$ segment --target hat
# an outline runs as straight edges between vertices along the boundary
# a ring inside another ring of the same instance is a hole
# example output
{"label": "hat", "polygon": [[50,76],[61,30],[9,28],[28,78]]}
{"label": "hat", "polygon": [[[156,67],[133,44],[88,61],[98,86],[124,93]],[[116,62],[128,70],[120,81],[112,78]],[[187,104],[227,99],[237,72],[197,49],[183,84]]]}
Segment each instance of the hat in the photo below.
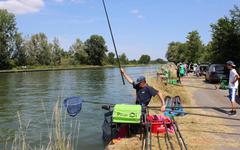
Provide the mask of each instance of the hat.
{"label": "hat", "polygon": [[226,64],[229,65],[233,66],[234,68],[236,66],[233,61],[227,61]]}
{"label": "hat", "polygon": [[136,81],[135,83],[138,84],[144,81],[146,81],[146,78],[143,76],[139,76]]}

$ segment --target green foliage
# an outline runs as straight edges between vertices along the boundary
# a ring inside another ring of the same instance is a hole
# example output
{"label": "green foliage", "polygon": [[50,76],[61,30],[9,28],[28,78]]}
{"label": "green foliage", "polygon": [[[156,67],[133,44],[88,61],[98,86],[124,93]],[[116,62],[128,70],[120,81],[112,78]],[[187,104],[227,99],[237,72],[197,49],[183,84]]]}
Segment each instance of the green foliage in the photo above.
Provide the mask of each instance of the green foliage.
{"label": "green foliage", "polygon": [[15,38],[17,33],[15,17],[13,14],[9,13],[5,10],[1,10],[0,8],[0,69],[7,69],[11,68],[11,55],[15,48]]}
{"label": "green foliage", "polygon": [[115,64],[115,54],[113,52],[109,52],[107,58],[107,62],[112,65]]}
{"label": "green foliage", "polygon": [[86,51],[85,50],[85,46],[83,42],[78,38],[77,38],[75,42],[70,48],[70,52],[74,58],[75,62],[77,62],[77,64],[87,64],[88,62],[88,55]]}
{"label": "green foliage", "polygon": [[51,50],[52,59],[52,63],[55,65],[60,65],[61,63],[62,56],[63,52],[63,50],[60,46],[59,41],[56,37],[55,39],[54,37],[53,44],[50,44]]}
{"label": "green foliage", "polygon": [[88,55],[88,64],[93,65],[102,65],[103,63],[103,61],[106,56],[106,52],[108,51],[106,45],[105,46],[105,41],[103,37],[99,35],[92,35],[90,38],[85,41],[85,46],[86,46],[85,50]]}
{"label": "green foliage", "polygon": [[228,60],[230,59],[234,61],[240,65],[239,63],[240,53],[240,11],[239,9],[236,5],[233,10],[230,11],[230,17],[226,17],[220,18],[217,22],[217,23],[211,25],[212,31],[212,40],[211,44],[212,56],[211,58],[213,62],[224,63]]}
{"label": "green foliage", "polygon": [[122,53],[119,57],[120,63],[124,65],[128,64],[129,62],[127,57],[125,53]]}
{"label": "green foliage", "polygon": [[186,59],[185,61],[188,62],[199,63],[200,59],[201,56],[204,49],[204,47],[201,40],[200,41],[200,36],[198,32],[196,31],[191,31],[193,32],[189,32],[187,36],[187,40],[186,44],[187,48],[185,52],[183,51],[184,55],[185,53]]}
{"label": "green foliage", "polygon": [[27,57],[26,48],[24,46],[24,40],[19,32],[18,34],[17,32],[15,39],[16,49],[14,50],[13,57],[14,60],[16,65],[19,66],[23,66],[27,65]]}
{"label": "green foliage", "polygon": [[133,64],[134,65],[138,64],[138,61],[135,59],[132,60],[131,61],[130,59],[129,64]]}
{"label": "green foliage", "polygon": [[31,65],[50,65],[51,61],[51,48],[48,42],[47,36],[43,33],[37,33],[39,34],[32,35],[30,39],[26,44],[27,51],[29,63]]}
{"label": "green foliage", "polygon": [[168,61],[176,63],[181,62],[187,62],[188,60],[187,61],[188,57],[187,56],[188,48],[186,43],[175,42],[171,42],[170,44],[169,42],[168,51],[167,49],[166,57]]}
{"label": "green foliage", "polygon": [[199,33],[196,31],[189,32],[187,36],[187,40],[185,43],[175,42],[171,42],[169,45],[168,50],[166,54],[166,57],[169,61],[177,63],[179,62],[196,63],[206,62],[219,63],[224,63],[228,60],[232,60],[238,65],[240,65],[240,60],[239,62],[240,54],[240,11],[239,7],[235,6],[234,5],[234,9],[230,10],[230,16],[228,17],[226,16],[219,19],[216,23],[211,25],[212,31],[212,40],[205,47],[201,42]]}
{"label": "green foliage", "polygon": [[151,61],[152,64],[166,64],[168,62],[160,58],[156,58],[158,59]]}
{"label": "green foliage", "polygon": [[149,55],[141,55],[141,56],[138,62],[140,63],[138,64],[149,64],[149,63],[151,59]]}

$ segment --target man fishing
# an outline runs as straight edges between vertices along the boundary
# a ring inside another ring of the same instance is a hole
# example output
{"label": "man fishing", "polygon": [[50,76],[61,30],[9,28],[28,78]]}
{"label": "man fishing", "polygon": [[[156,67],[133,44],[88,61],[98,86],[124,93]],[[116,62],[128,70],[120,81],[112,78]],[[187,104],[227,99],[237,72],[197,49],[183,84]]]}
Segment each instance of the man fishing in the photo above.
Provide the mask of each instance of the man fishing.
{"label": "man fishing", "polygon": [[121,68],[121,73],[126,79],[130,84],[132,84],[134,89],[136,89],[136,104],[139,104],[143,106],[147,106],[149,103],[152,97],[158,95],[158,96],[161,101],[162,107],[161,106],[161,111],[165,111],[165,104],[164,99],[162,95],[159,91],[148,85],[144,76],[139,76],[136,81],[132,81],[134,80],[128,76],[123,68]]}
{"label": "man fishing", "polygon": [[227,67],[230,71],[229,76],[229,98],[231,102],[231,105],[232,109],[229,113],[229,115],[236,115],[236,105],[237,107],[236,98],[236,94],[239,82],[238,84],[238,82],[239,76],[235,69],[236,66],[233,61],[227,61]]}

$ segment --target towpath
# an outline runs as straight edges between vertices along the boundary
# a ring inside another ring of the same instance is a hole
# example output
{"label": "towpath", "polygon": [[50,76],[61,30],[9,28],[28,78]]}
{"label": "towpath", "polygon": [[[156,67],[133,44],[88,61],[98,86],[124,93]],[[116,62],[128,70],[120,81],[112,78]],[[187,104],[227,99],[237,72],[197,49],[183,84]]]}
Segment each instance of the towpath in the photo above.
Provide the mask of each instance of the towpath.
{"label": "towpath", "polygon": [[[196,106],[202,106],[223,107],[229,107],[230,105],[228,98],[226,96],[228,95],[228,91],[224,90],[216,89],[214,84],[210,84],[205,82],[204,78],[198,78],[194,76],[190,76],[192,77],[185,77],[182,82],[182,84],[190,95],[190,96],[194,101]],[[209,115],[204,114],[205,117],[209,117],[218,118],[222,120],[223,121],[223,125],[232,128],[234,132],[230,132],[230,134],[228,131],[224,132],[215,132],[211,133],[214,134],[218,135],[222,138],[227,138],[227,139],[231,138],[234,143],[230,144],[225,144],[227,145],[221,148],[223,150],[235,150],[240,149],[240,147],[236,148],[235,146],[230,145],[234,145],[235,141],[236,143],[240,143],[240,110],[237,110],[237,115],[235,116],[228,116],[226,110],[218,109],[212,110],[214,109],[206,109],[205,111],[213,113],[217,115]],[[197,110],[194,110],[194,113],[191,115],[200,115]],[[205,132],[207,131],[203,131],[201,132]],[[208,131],[209,133],[212,131]],[[211,125],[211,123],[208,124]]]}

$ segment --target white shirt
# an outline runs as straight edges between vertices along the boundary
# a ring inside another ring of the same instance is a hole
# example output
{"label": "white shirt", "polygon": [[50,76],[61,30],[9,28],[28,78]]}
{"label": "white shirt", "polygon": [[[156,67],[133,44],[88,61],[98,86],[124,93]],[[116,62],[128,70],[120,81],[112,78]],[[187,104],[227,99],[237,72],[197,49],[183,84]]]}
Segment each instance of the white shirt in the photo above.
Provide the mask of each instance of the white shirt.
{"label": "white shirt", "polygon": [[229,88],[238,88],[238,83],[239,85],[238,80],[233,84],[233,82],[236,78],[236,75],[238,78],[238,75],[235,69],[231,69],[230,71],[229,80]]}

